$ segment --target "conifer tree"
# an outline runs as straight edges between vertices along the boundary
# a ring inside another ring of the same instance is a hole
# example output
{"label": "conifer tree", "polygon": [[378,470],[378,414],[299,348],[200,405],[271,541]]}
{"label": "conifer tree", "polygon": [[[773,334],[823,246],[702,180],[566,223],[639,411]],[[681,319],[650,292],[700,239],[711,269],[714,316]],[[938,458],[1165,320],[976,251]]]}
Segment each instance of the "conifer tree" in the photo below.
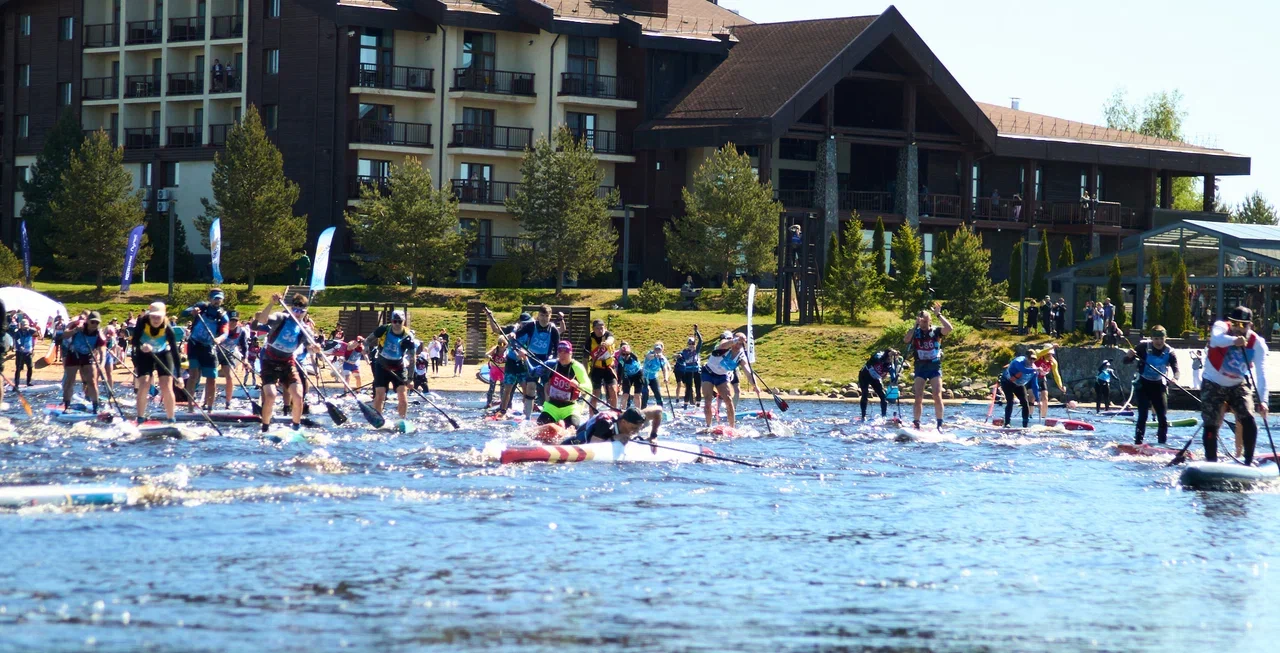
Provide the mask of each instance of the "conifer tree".
{"label": "conifer tree", "polygon": [[19,188],[23,194],[24,204],[19,218],[27,221],[32,265],[49,266],[53,262],[51,210],[50,204],[61,186],[63,173],[68,169],[73,154],[83,143],[85,139],[79,118],[74,111],[64,111],[52,130],[46,134],[42,150],[28,171],[29,180],[19,180]]}
{"label": "conifer tree", "polygon": [[[888,271],[886,263],[885,231],[885,227],[882,216],[878,216],[872,238],[873,268],[878,279],[884,277]],[[853,215],[852,220],[858,220],[857,216]]]}
{"label": "conifer tree", "polygon": [[1010,265],[1010,270],[1007,286],[1008,290],[1006,294],[1009,299],[1013,301],[1018,301],[1022,299],[1018,294],[1023,291],[1022,285],[1023,269],[1023,252],[1024,248],[1023,241],[1020,240],[1014,244],[1011,254]]}
{"label": "conifer tree", "polygon": [[862,234],[857,231],[850,231],[851,238],[856,241],[841,246],[837,241],[832,243],[833,247],[828,256],[830,273],[824,280],[824,302],[829,312],[856,324],[877,300],[881,288],[880,279],[873,271],[874,259],[872,253],[865,250]]}
{"label": "conifer tree", "polygon": [[1167,309],[1162,316],[1167,332],[1174,337],[1179,337],[1185,332],[1193,329],[1190,304],[1190,286],[1185,262],[1180,255],[1176,260],[1175,266],[1167,301]]}
{"label": "conifer tree", "polygon": [[973,324],[979,324],[985,315],[999,314],[1000,309],[999,298],[1003,291],[998,285],[991,282],[988,275],[991,267],[991,252],[983,247],[980,236],[968,225],[962,225],[951,236],[946,249],[934,257],[932,282],[938,293],[947,298],[946,309],[955,318]]}
{"label": "conifer tree", "polygon": [[1057,263],[1059,270],[1073,266],[1075,262],[1073,249],[1070,238],[1064,236]]}
{"label": "conifer tree", "polygon": [[1037,260],[1030,286],[1030,296],[1038,300],[1049,293],[1048,275],[1050,271],[1050,255],[1047,239],[1042,239],[1042,244],[1038,247]]}
{"label": "conifer tree", "polygon": [[898,305],[900,314],[907,319],[923,307],[927,279],[925,275],[922,251],[922,242],[908,222],[904,222],[895,233],[892,242],[892,252],[893,264],[896,276],[891,279],[887,289],[888,293]]}
{"label": "conifer tree", "polygon": [[1161,286],[1160,273],[1158,262],[1154,257],[1150,266],[1149,293],[1147,304],[1145,324],[1149,327],[1163,324],[1163,313],[1164,293]]}
{"label": "conifer tree", "polygon": [[1124,306],[1122,287],[1122,272],[1120,262],[1118,256],[1115,256],[1110,267],[1109,278],[1107,289],[1108,295],[1115,307],[1114,320],[1119,327],[1124,328],[1126,325],[1126,318]]}

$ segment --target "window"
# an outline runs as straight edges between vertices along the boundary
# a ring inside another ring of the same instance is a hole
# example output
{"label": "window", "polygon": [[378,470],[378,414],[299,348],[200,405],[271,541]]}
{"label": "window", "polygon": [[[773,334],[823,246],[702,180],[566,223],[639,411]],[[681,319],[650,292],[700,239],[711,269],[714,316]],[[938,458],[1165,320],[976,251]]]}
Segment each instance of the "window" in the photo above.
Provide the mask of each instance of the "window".
{"label": "window", "polygon": [[179,187],[180,171],[180,162],[163,162],[165,173],[164,177],[166,181],[165,186],[168,187]]}
{"label": "window", "polygon": [[72,103],[72,87],[71,83],[64,82],[59,84],[58,89],[59,106],[70,106]]}
{"label": "window", "polygon": [[1080,174],[1080,196],[1083,197],[1088,190],[1088,175],[1086,171],[1082,170]]}
{"label": "window", "polygon": [[817,156],[818,142],[811,140],[784,138],[779,140],[779,158],[785,160],[808,161],[817,161]]}
{"label": "window", "polygon": [[594,37],[570,37],[568,43],[567,72],[587,75],[593,75],[597,74],[598,54],[598,39]]}
{"label": "window", "polygon": [[15,173],[16,179],[20,182],[29,182],[30,178],[29,167],[25,166],[15,166]]}
{"label": "window", "polygon": [[18,24],[19,28],[19,32],[21,36],[30,36],[31,32],[31,16],[25,14],[19,16]]}
{"label": "window", "polygon": [[369,104],[361,103],[359,106],[359,120],[394,121],[394,107],[390,105]]}
{"label": "window", "polygon": [[279,49],[268,49],[266,52],[266,74],[271,75],[275,75],[279,74]]}
{"label": "window", "polygon": [[581,113],[570,111],[566,113],[566,124],[576,139],[584,141],[585,145],[593,149],[597,148],[595,129],[597,116],[595,114]]}
{"label": "window", "polygon": [[1104,180],[1102,172],[1100,170],[1096,177],[1095,184],[1095,199],[1102,202],[1104,198]]}
{"label": "window", "polygon": [[492,70],[496,68],[496,54],[495,33],[467,31],[464,34],[462,67],[483,70]]}
{"label": "window", "polygon": [[482,164],[464,162],[460,164],[460,178],[474,181],[490,181],[492,174],[492,165],[488,164]]}
{"label": "window", "polygon": [[263,105],[263,118],[264,128],[269,131],[277,129],[278,121],[278,105]]}
{"label": "window", "polygon": [[23,64],[19,66],[18,75],[18,84],[22,87],[30,87],[30,76],[31,68],[29,64]]}
{"label": "window", "polygon": [[152,163],[142,163],[140,166],[140,178],[142,181],[141,187],[151,187],[152,183]]}
{"label": "window", "polygon": [[74,38],[74,17],[60,17],[58,31],[60,41],[72,41]]}
{"label": "window", "polygon": [[971,169],[972,180],[970,192],[971,192],[971,200],[976,203],[980,195],[981,179],[981,165],[975,161]]}
{"label": "window", "polygon": [[389,174],[391,162],[384,160],[359,159],[357,175],[361,177],[388,178]]}
{"label": "window", "polygon": [[29,137],[29,116],[25,114],[17,115],[17,132],[18,138],[24,139]]}
{"label": "window", "polygon": [[1037,201],[1043,201],[1042,173],[1042,169],[1038,167],[1035,168],[1034,183],[1035,185],[1034,190],[1034,199]]}
{"label": "window", "polygon": [[265,0],[266,7],[265,10],[265,18],[280,18],[281,6],[280,0]]}

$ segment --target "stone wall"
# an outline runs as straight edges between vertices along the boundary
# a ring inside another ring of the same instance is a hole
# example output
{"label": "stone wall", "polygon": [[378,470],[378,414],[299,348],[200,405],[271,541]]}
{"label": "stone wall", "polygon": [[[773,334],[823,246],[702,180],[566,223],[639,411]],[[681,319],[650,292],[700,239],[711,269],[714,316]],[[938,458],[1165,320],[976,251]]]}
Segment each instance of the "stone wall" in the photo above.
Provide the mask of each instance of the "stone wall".
{"label": "stone wall", "polygon": [[[1128,398],[1133,375],[1137,370],[1137,362],[1126,364],[1122,362],[1127,350],[1111,347],[1060,347],[1055,350],[1061,377],[1071,393],[1068,398],[1050,381],[1050,398],[1058,400],[1073,399],[1082,402],[1094,402],[1094,379],[1103,360],[1111,360],[1115,378],[1111,385],[1113,403],[1122,403]],[[1188,350],[1175,349],[1180,374],[1175,377],[1179,384],[1189,388],[1191,384],[1191,364]],[[1018,355],[1024,354],[1030,347],[1018,344],[1016,351]]]}

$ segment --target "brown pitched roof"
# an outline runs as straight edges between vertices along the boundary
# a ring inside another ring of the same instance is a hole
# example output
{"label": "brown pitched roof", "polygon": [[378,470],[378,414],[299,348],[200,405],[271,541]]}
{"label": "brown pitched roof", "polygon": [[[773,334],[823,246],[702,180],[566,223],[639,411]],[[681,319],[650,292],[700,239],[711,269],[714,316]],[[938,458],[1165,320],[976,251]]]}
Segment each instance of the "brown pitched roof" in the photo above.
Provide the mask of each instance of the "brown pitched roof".
{"label": "brown pitched roof", "polygon": [[696,120],[770,117],[841,53],[877,16],[856,17],[777,23],[740,25],[731,29],[740,42],[729,51],[729,57],[696,85],[663,118]]}
{"label": "brown pitched roof", "polygon": [[1198,146],[1183,142],[1152,137],[1133,132],[1114,129],[1010,108],[1003,106],[979,102],[978,105],[996,127],[1000,136],[1073,141],[1088,143],[1102,143],[1180,151],[1195,153],[1224,154],[1224,150]]}

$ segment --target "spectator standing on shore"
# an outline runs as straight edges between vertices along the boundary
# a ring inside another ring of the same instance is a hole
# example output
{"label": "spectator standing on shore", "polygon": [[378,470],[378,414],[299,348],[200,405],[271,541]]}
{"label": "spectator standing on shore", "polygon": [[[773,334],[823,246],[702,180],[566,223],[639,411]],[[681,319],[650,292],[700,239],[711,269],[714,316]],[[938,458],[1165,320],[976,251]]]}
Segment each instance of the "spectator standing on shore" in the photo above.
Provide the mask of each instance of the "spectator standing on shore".
{"label": "spectator standing on shore", "polygon": [[463,343],[459,342],[456,346],[453,353],[454,361],[454,377],[461,375],[465,358],[465,349]]}
{"label": "spectator standing on shore", "polygon": [[1067,332],[1066,326],[1067,306],[1064,298],[1060,297],[1056,305],[1056,313],[1055,320],[1056,332],[1061,336]]}
{"label": "spectator standing on shore", "polygon": [[1036,335],[1039,315],[1038,305],[1034,299],[1029,299],[1025,310],[1026,314],[1027,331],[1029,335]]}
{"label": "spectator standing on shore", "polygon": [[1041,309],[1041,321],[1046,334],[1058,335],[1053,330],[1053,326],[1055,322],[1054,315],[1054,307],[1050,296],[1044,296],[1043,303]]}

